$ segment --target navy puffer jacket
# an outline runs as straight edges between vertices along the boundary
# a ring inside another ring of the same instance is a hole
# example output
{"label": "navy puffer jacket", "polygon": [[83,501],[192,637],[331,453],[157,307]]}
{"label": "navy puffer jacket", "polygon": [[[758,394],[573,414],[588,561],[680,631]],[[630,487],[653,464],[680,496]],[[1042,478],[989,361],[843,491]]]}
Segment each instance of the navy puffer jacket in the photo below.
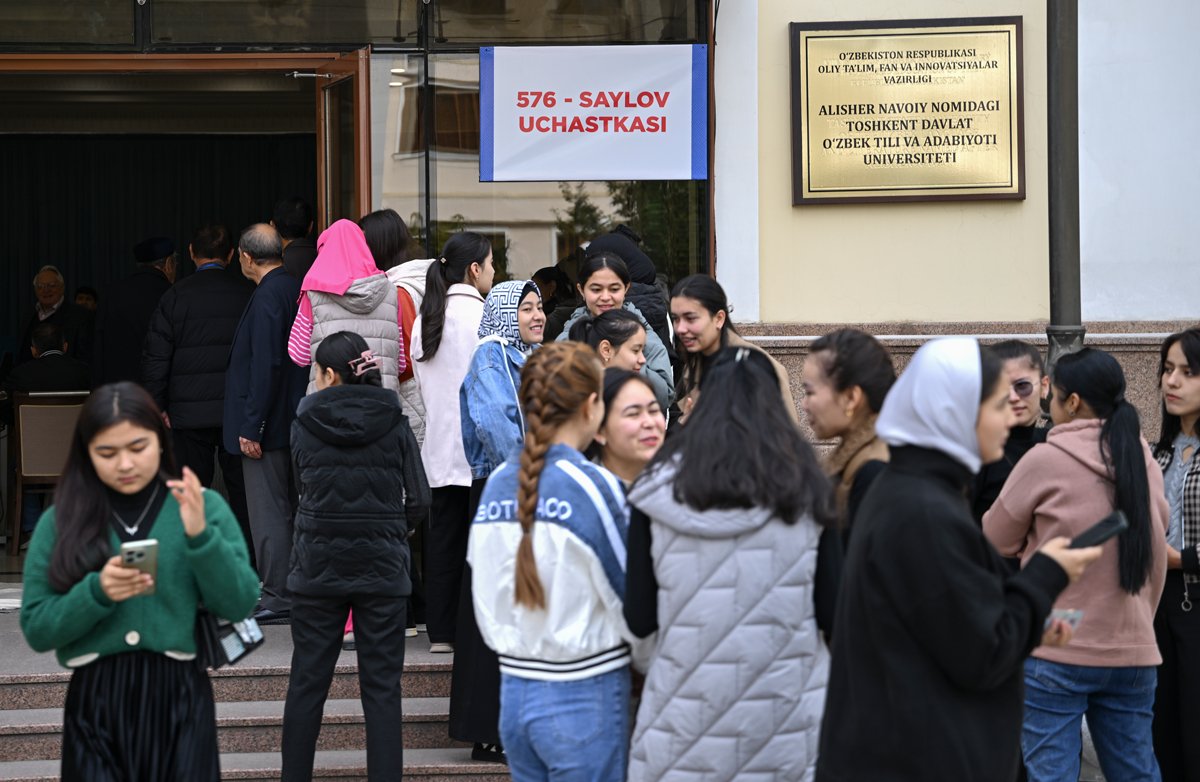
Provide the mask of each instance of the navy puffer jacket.
{"label": "navy puffer jacket", "polygon": [[287,588],[296,593],[322,596],[360,594],[403,596],[410,595],[408,527],[424,518],[430,503],[430,492],[416,442],[395,392],[372,386],[356,385],[327,388],[302,399],[290,435],[300,497]]}

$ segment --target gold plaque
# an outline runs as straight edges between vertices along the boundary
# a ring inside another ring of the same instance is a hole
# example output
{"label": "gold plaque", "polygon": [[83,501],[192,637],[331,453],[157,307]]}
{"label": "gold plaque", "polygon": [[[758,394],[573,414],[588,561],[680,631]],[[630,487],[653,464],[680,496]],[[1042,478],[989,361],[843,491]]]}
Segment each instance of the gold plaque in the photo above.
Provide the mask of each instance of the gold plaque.
{"label": "gold plaque", "polygon": [[829,202],[1024,198],[1021,17],[792,24],[793,204],[798,205]]}

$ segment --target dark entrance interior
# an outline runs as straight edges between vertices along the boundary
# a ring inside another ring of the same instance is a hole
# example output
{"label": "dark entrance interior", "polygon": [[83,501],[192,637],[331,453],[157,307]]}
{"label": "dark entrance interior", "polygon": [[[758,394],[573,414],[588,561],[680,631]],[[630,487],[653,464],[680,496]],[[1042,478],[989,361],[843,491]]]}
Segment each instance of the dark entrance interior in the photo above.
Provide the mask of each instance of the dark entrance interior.
{"label": "dark entrance interior", "polygon": [[208,221],[224,222],[235,234],[252,222],[267,221],[277,198],[298,194],[314,202],[316,190],[316,141],[313,79],[291,78],[280,72],[208,73],[0,75],[0,170],[3,174],[4,205],[0,212],[0,283],[5,292],[0,325],[0,352],[14,349],[22,327],[33,311],[32,278],[41,265],[56,265],[66,277],[68,299],[82,284],[98,289],[133,271],[132,245],[151,235],[170,236],[176,243],[181,277],[192,270],[186,246],[196,228]]}

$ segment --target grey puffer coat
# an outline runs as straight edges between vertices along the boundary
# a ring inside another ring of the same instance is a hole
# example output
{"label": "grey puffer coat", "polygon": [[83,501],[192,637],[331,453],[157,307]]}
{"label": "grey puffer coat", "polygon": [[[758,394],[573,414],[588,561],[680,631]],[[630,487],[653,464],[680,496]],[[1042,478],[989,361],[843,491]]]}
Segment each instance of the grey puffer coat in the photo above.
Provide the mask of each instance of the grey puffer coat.
{"label": "grey puffer coat", "polygon": [[636,483],[628,500],[651,519],[651,550],[658,587],[658,631],[633,734],[628,779],[632,782],[662,779],[713,782],[741,779],[813,780],[830,658],[816,625],[813,592],[820,529],[809,517],[787,525],[764,508],[698,511],[679,503],[673,498],[674,468],[668,464]]}

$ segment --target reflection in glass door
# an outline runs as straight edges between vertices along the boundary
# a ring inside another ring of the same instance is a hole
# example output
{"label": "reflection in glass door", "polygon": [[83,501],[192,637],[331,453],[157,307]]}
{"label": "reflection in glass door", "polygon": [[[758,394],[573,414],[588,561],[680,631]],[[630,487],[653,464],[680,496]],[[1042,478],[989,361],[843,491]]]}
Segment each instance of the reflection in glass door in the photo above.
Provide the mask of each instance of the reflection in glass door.
{"label": "reflection in glass door", "polygon": [[347,77],[323,89],[325,143],[322,153],[325,159],[325,175],[324,192],[327,209],[327,224],[342,218],[357,220],[360,215],[356,197],[354,147],[354,89],[352,77]]}

